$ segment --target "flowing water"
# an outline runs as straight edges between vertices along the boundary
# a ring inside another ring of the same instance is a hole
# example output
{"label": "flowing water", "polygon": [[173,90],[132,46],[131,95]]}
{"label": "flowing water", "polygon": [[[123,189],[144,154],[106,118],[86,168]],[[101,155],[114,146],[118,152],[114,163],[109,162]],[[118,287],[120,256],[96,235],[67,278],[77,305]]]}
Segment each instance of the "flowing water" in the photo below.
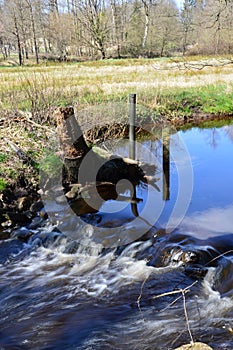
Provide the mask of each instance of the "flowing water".
{"label": "flowing water", "polygon": [[[0,326],[0,349],[39,349],[69,350],[108,349],[152,350],[172,349],[191,340],[204,342],[216,349],[233,349],[233,162],[233,126],[229,125],[221,128],[202,129],[196,128],[169,135],[170,158],[166,160],[170,166],[163,168],[163,155],[161,141],[142,141],[137,146],[137,157],[148,163],[156,165],[151,184],[141,184],[133,189],[119,186],[120,201],[106,201],[96,212],[79,217],[66,205],[47,200],[46,208],[51,216],[39,227],[28,227],[13,231],[11,240],[0,241]],[[28,230],[32,233],[30,239],[19,240],[19,236]],[[114,147],[121,153],[125,153],[126,145],[118,144]],[[168,173],[163,177],[163,170]]]}

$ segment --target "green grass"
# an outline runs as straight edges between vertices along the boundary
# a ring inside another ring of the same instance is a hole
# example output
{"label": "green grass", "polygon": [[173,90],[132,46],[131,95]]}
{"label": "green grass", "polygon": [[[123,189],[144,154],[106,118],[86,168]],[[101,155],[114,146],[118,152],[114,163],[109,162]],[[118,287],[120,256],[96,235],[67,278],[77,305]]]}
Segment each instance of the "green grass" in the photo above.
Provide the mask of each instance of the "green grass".
{"label": "green grass", "polygon": [[0,179],[0,191],[2,191],[6,189],[7,185],[7,181],[1,178]]}
{"label": "green grass", "polygon": [[154,107],[157,112],[164,115],[191,116],[198,113],[213,114],[219,115],[222,114],[233,114],[233,83],[230,90],[229,85],[223,84],[216,86],[212,84],[204,87],[184,89],[177,89],[174,91],[169,90],[165,91],[159,96],[157,98],[157,105]]}
{"label": "green grass", "polygon": [[5,162],[7,159],[7,154],[1,153],[0,154],[0,163]]}

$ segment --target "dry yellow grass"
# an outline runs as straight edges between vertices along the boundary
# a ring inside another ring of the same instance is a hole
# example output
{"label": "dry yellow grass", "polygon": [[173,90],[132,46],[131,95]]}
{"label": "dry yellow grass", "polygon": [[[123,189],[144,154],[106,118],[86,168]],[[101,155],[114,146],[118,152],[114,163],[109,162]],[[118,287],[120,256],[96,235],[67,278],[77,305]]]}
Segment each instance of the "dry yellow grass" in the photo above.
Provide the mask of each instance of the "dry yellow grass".
{"label": "dry yellow grass", "polygon": [[[204,87],[208,85],[219,85],[224,84],[230,92],[232,90],[233,74],[233,64],[222,65],[228,60],[212,60],[180,61],[176,62],[168,59],[164,60],[144,60],[140,59],[136,60],[129,60],[113,60],[83,63],[63,64],[56,64],[45,66],[18,67],[6,68],[0,68],[0,102],[2,106],[9,108],[14,104],[23,109],[30,109],[33,97],[39,99],[43,98],[47,104],[64,104],[78,101],[85,105],[91,103],[97,103],[107,100],[116,100],[125,99],[130,92],[134,92],[138,94],[138,101],[145,102],[145,95],[147,100],[151,102],[155,95],[166,90],[171,90]],[[43,101],[38,101],[42,104]]]}

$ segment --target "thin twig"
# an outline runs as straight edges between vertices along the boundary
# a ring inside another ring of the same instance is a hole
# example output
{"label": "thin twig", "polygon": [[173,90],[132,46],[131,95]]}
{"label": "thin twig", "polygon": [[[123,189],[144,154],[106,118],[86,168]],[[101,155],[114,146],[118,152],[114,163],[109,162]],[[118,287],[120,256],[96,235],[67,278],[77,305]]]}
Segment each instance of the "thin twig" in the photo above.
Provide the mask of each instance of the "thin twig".
{"label": "thin twig", "polygon": [[163,312],[167,310],[168,309],[173,305],[179,300],[182,298],[182,295],[181,295],[175,299],[164,308],[160,311]]}
{"label": "thin twig", "polygon": [[226,254],[233,253],[233,250],[230,250],[225,252],[221,254],[220,254],[214,258],[209,261],[209,262],[205,264],[205,266],[208,265],[214,261],[226,255]]}
{"label": "thin twig", "polygon": [[192,346],[194,343],[193,337],[191,331],[190,324],[189,320],[186,306],[185,291],[183,290],[182,289],[183,304],[184,312],[187,326],[191,342],[190,342]]}
{"label": "thin twig", "polygon": [[24,111],[19,111],[19,114],[23,117],[25,121],[30,123],[38,128],[41,128],[47,131],[52,132],[48,126],[42,125],[32,120],[30,114],[26,113],[22,112]]}
{"label": "thin twig", "polygon": [[189,290],[188,290],[184,289],[186,290],[181,289],[177,289],[179,290],[176,290],[168,292],[163,293],[159,295],[154,296],[153,299],[159,298],[165,296],[176,294],[181,293],[184,291],[185,293],[191,291]]}
{"label": "thin twig", "polygon": [[143,289],[145,284],[148,279],[149,276],[147,276],[144,280],[141,285],[140,292],[139,297],[138,295],[137,302],[138,308],[142,316],[143,321],[145,322],[145,321],[141,307],[140,302],[142,297]]}
{"label": "thin twig", "polygon": [[172,295],[176,294],[181,293],[182,295],[178,297],[164,309],[161,311],[165,311],[168,307],[172,306],[175,302],[177,302],[182,296],[183,300],[183,306],[185,317],[186,322],[187,326],[191,341],[191,345],[195,344],[194,343],[193,337],[191,331],[190,324],[187,311],[186,305],[186,301],[185,294],[188,292],[190,292],[190,290],[194,285],[198,283],[198,280],[197,280],[185,288],[163,293],[159,295],[153,297],[153,299],[165,296]]}
{"label": "thin twig", "polygon": [[190,288],[194,286],[198,281],[197,280],[190,285],[183,289],[181,288],[177,290],[163,293],[155,296],[154,295],[153,299],[158,298],[165,296],[170,295],[181,293],[184,291],[185,293],[190,291]]}

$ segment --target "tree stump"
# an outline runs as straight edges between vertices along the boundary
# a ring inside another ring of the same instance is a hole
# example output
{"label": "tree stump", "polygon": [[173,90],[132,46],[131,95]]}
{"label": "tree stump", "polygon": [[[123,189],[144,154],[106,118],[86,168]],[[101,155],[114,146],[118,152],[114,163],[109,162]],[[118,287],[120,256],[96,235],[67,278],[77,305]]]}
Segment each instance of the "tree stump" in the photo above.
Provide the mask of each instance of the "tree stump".
{"label": "tree stump", "polygon": [[82,131],[78,122],[75,115],[73,107],[58,107],[55,112],[54,115],[56,119],[57,126],[57,130],[61,149],[64,161],[63,179],[63,183],[77,183],[79,179],[78,178],[79,173],[78,172],[81,163],[83,159],[86,155],[91,149],[87,145],[84,139]]}

